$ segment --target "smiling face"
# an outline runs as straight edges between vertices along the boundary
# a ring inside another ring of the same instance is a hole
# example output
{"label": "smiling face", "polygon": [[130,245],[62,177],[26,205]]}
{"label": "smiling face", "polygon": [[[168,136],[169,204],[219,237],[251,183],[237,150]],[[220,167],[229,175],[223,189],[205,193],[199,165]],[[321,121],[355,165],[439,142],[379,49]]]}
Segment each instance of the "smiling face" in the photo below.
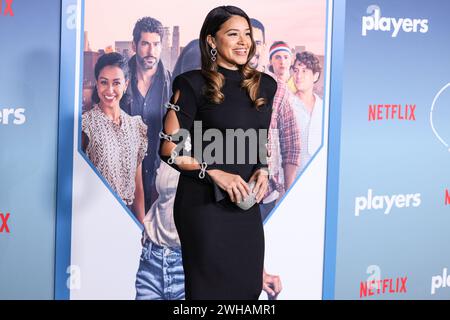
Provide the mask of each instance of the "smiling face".
{"label": "smiling face", "polygon": [[240,16],[234,15],[223,24],[214,37],[208,35],[207,40],[210,47],[217,49],[217,64],[228,69],[237,69],[237,65],[243,65],[247,63],[253,43],[251,36],[250,27],[246,19]]}
{"label": "smiling face", "polygon": [[313,71],[305,66],[305,64],[301,63],[298,61],[296,61],[293,68],[293,77],[295,85],[299,91],[305,92],[313,89],[314,85],[314,84],[318,79],[320,74],[318,72],[314,73],[313,72]]}
{"label": "smiling face", "polygon": [[100,101],[101,107],[119,107],[119,103],[123,95],[127,88],[128,82],[125,78],[124,71],[123,73],[122,69],[116,66],[106,66],[100,71],[99,76],[97,80],[97,88],[98,94]]}

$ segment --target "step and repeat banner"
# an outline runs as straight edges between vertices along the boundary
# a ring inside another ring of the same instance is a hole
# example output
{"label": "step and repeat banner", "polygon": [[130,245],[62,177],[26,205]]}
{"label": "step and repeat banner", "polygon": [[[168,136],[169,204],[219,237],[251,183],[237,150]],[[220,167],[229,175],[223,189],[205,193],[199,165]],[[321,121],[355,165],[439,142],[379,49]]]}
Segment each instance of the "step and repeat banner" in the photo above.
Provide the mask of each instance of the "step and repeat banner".
{"label": "step and repeat banner", "polygon": [[0,1],[0,144],[0,299],[53,299],[54,290],[55,222],[56,216],[58,106],[60,33],[60,2],[56,0],[52,1]]}
{"label": "step and repeat banner", "polygon": [[450,95],[449,87],[450,61],[448,57],[450,24],[446,14],[450,8],[449,1],[387,1],[350,0],[335,2],[330,137],[330,155],[328,201],[327,224],[329,228],[326,258],[330,264],[325,289],[327,298],[346,299],[446,299],[450,298],[448,270],[450,263],[447,226],[450,222],[449,209],[449,191]]}
{"label": "step and repeat banner", "polygon": [[[262,291],[259,299],[450,299],[450,285],[447,225],[450,200],[449,172],[446,165],[450,158],[450,78],[448,1],[368,0],[330,0],[264,1],[237,0],[226,3],[243,9],[250,17],[257,51],[250,65],[278,80],[270,131],[269,189],[260,206],[265,235],[265,271],[269,280],[283,284],[281,293],[275,298]],[[2,40],[0,88],[0,299],[136,299],[137,290],[146,299],[181,299],[184,295],[181,253],[172,215],[179,173],[158,159],[159,133],[175,76],[200,67],[199,32],[208,11],[224,3],[214,0],[187,3],[179,0],[155,4],[146,0],[72,0],[52,1],[0,0],[0,36]],[[133,119],[149,128],[130,138],[97,104],[127,93],[127,104],[121,105],[121,119]],[[99,63],[112,53],[120,54],[122,73],[112,74]],[[104,90],[111,75],[114,89]],[[142,164],[130,168],[129,163],[138,159]],[[121,77],[129,81],[122,87]]]}

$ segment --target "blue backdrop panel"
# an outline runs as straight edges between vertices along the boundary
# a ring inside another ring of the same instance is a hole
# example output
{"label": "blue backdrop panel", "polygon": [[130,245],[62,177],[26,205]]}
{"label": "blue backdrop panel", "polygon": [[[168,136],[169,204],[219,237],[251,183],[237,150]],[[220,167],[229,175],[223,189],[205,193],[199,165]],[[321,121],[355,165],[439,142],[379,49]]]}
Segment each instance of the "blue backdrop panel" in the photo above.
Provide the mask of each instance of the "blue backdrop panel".
{"label": "blue backdrop panel", "polygon": [[0,214],[10,213],[8,224],[9,234],[4,227],[0,235],[0,299],[52,299],[54,295],[53,289],[54,277],[55,221],[57,150],[58,104],[60,32],[60,0],[34,1],[15,1],[11,2],[12,16],[7,8],[7,2],[3,1],[2,12],[0,16],[1,61],[0,82],[0,162]]}
{"label": "blue backdrop panel", "polygon": [[[334,230],[327,230],[328,235],[337,234],[336,251],[335,288],[328,291],[328,297],[359,299],[429,299],[450,298],[445,269],[450,267],[450,257],[448,253],[450,215],[445,199],[445,190],[450,187],[449,168],[450,155],[446,141],[450,143],[450,91],[442,90],[450,81],[449,36],[450,22],[447,16],[450,9],[450,2],[442,0],[424,2],[401,0],[389,1],[347,0],[345,15],[345,35],[333,50],[342,49],[343,59],[333,60],[333,72],[339,71],[339,79],[333,78],[332,89],[333,98],[330,134],[339,145],[340,154],[330,153],[331,157],[340,155],[336,161],[339,165],[329,170],[330,185],[328,207],[334,207],[338,214]],[[433,113],[434,122],[430,122],[433,101],[440,91]]]}

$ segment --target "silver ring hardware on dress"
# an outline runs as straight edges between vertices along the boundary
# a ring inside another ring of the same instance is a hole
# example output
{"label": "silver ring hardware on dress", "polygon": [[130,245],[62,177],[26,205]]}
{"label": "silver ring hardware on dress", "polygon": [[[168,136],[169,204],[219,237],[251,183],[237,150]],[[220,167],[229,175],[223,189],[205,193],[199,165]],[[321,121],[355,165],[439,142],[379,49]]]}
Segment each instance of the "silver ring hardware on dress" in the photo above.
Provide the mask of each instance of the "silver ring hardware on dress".
{"label": "silver ring hardware on dress", "polygon": [[183,148],[185,150],[188,152],[190,152],[192,148],[192,146],[191,142],[190,135],[189,135],[184,143]]}
{"label": "silver ring hardware on dress", "polygon": [[173,164],[174,164],[176,156],[177,158],[178,156],[178,154],[176,150],[174,150],[171,152],[171,156],[168,161],[168,164],[172,165]]}
{"label": "silver ring hardware on dress", "polygon": [[201,168],[200,170],[199,177],[200,179],[204,179],[206,174],[207,164],[208,163],[205,162],[201,163],[201,166],[200,164]]}
{"label": "silver ring hardware on dress", "polygon": [[168,135],[161,131],[159,134],[159,136],[160,138],[170,142],[174,141],[173,140],[173,139],[171,135]]}
{"label": "silver ring hardware on dress", "polygon": [[171,109],[177,112],[180,111],[180,107],[178,105],[170,103],[169,101],[168,103],[164,105],[165,108],[170,109]]}

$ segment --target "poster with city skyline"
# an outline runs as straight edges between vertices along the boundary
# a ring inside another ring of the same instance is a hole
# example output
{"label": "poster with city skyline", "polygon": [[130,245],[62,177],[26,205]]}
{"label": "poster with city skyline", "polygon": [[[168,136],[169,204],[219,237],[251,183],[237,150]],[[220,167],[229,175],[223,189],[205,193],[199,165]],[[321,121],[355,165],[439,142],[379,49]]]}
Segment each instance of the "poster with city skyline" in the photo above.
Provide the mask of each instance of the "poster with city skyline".
{"label": "poster with city skyline", "polygon": [[[161,21],[164,27],[164,34],[162,45],[161,59],[165,67],[172,72],[179,57],[185,46],[198,37],[202,23],[210,9],[225,4],[220,1],[215,0],[186,2],[181,0],[175,0],[165,3],[156,4],[147,0],[133,0],[127,2],[125,15],[123,2],[116,0],[86,0],[85,5],[84,28],[84,69],[83,84],[84,90],[83,99],[84,111],[91,106],[90,97],[95,80],[94,73],[94,67],[98,58],[102,53],[116,51],[127,57],[131,57],[134,53],[132,46],[132,31],[137,20],[145,16],[149,16]],[[268,68],[269,64],[269,46],[276,41],[282,41],[287,42],[293,52],[312,51],[324,66],[326,15],[326,1],[296,0],[284,0],[275,2],[270,0],[263,0],[256,3],[250,0],[242,1],[231,1],[226,4],[238,6],[246,12],[250,17],[259,20],[265,26],[265,45],[260,59]],[[315,92],[323,97],[323,78],[315,85]],[[179,10],[188,6],[189,10]]]}
{"label": "poster with city skyline", "polygon": [[[86,0],[85,7],[84,31],[88,32],[88,37],[85,42],[89,42],[89,46],[92,51],[96,51],[110,47],[123,49],[125,44],[131,43],[133,26],[138,19],[144,16],[150,16],[161,21],[168,35],[166,45],[171,46],[177,42],[170,39],[178,33],[179,45],[181,49],[192,40],[197,38],[204,19],[209,11],[216,6],[228,4],[238,6],[246,12],[250,17],[260,20],[266,28],[266,43],[268,47],[273,41],[282,40],[288,42],[292,48],[297,50],[306,49],[318,55],[323,55],[325,50],[324,37],[325,33],[326,1],[294,0],[283,0],[279,1],[263,0],[257,2],[249,0],[221,2],[216,0],[200,1],[190,1],[174,0],[164,3],[156,3],[146,0],[135,0],[127,1],[125,9],[123,2],[116,0]],[[182,10],[182,8],[189,8],[189,10]]]}

